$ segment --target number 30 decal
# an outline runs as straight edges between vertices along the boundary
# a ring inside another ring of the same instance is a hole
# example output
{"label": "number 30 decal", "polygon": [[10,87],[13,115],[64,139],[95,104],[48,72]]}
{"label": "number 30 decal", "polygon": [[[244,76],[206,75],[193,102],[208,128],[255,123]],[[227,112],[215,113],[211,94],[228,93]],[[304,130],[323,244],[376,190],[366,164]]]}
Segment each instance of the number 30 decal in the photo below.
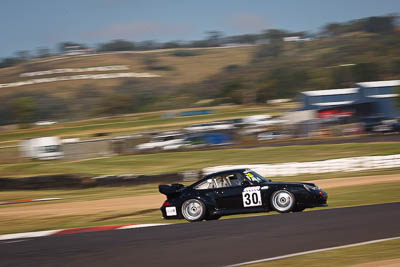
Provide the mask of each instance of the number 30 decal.
{"label": "number 30 decal", "polygon": [[260,188],[259,186],[255,187],[246,187],[242,193],[243,202],[243,206],[246,207],[260,206],[262,205],[262,201],[261,197]]}

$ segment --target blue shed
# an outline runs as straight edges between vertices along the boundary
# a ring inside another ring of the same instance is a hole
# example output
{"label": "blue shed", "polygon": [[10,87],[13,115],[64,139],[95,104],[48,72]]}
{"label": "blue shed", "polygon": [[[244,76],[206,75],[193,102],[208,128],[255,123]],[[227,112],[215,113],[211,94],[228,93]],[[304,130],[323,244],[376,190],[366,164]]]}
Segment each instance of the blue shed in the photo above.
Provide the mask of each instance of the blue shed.
{"label": "blue shed", "polygon": [[299,110],[316,110],[319,112],[336,109],[342,111],[352,111],[357,117],[380,116],[387,118],[396,118],[399,114],[395,104],[395,98],[398,96],[395,91],[396,87],[400,86],[400,80],[394,80],[392,81],[388,81],[366,82],[358,83],[352,88],[306,91],[301,93],[300,98],[303,105]]}

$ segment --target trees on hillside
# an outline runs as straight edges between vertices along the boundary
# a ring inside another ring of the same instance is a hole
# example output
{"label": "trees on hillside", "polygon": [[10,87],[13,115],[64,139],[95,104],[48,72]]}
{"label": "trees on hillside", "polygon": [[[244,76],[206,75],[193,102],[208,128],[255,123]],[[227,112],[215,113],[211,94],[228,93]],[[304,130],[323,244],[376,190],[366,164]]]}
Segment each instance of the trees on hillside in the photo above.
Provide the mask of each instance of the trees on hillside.
{"label": "trees on hillside", "polygon": [[136,45],[132,42],[127,41],[123,40],[114,40],[110,42],[102,44],[99,45],[98,50],[99,52],[118,51],[131,51],[136,49]]}
{"label": "trees on hillside", "polygon": [[16,54],[16,58],[20,60],[20,62],[24,62],[30,59],[31,57],[30,52],[26,50],[20,50],[22,51],[18,51],[14,54]]}
{"label": "trees on hillside", "polygon": [[60,53],[66,53],[71,50],[87,49],[86,48],[88,47],[84,44],[68,41],[66,42],[62,42],[58,45],[58,49]]}
{"label": "trees on hillside", "polygon": [[33,122],[34,116],[35,118],[35,113],[37,109],[37,105],[35,101],[32,97],[20,97],[11,101],[10,105],[10,109],[13,115],[14,121],[23,127],[29,123]]}
{"label": "trees on hillside", "polygon": [[97,108],[97,112],[96,113],[104,115],[109,115],[113,116],[119,114],[127,113],[133,110],[132,106],[133,107],[134,107],[134,103],[131,98],[126,95],[119,94],[115,93],[108,93],[103,96]]}
{"label": "trees on hillside", "polygon": [[353,20],[348,22],[342,23],[332,23],[325,25],[320,33],[322,36],[331,37],[337,36],[343,34],[353,32],[361,32],[361,31],[380,34],[389,34],[394,32],[395,28],[398,23],[399,16],[395,15],[387,15],[389,16],[371,17],[365,18],[357,20]]}
{"label": "trees on hillside", "polygon": [[38,47],[36,51],[37,57],[42,58],[48,57],[51,56],[50,49],[46,47]]}
{"label": "trees on hillside", "polygon": [[13,66],[18,64],[21,63],[21,60],[17,58],[11,57],[7,57],[9,58],[4,58],[0,63],[0,68],[5,68]]}

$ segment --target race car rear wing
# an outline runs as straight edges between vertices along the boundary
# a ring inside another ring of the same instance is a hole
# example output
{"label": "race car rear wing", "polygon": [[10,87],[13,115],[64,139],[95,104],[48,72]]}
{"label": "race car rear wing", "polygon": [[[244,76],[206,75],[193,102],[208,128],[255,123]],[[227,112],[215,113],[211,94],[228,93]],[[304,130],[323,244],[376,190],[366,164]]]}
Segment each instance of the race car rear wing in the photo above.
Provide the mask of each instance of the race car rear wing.
{"label": "race car rear wing", "polygon": [[167,195],[168,198],[173,196],[179,194],[179,193],[185,186],[181,184],[172,184],[170,185],[159,185],[159,192],[163,194]]}

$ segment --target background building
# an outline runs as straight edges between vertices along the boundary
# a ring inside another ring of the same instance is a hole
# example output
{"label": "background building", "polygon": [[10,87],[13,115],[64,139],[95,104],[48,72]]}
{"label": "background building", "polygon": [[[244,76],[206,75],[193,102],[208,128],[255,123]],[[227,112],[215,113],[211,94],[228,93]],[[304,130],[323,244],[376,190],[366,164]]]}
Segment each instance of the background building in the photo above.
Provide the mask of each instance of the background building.
{"label": "background building", "polygon": [[395,87],[400,86],[400,80],[395,80],[391,81],[364,82],[355,84],[354,88],[337,89],[310,91],[301,92],[300,99],[303,105],[299,110],[316,110],[320,115],[333,113],[340,114],[351,114],[358,118],[362,117],[379,116],[385,118],[396,118],[399,114],[395,105],[395,97],[399,96],[395,92]]}

